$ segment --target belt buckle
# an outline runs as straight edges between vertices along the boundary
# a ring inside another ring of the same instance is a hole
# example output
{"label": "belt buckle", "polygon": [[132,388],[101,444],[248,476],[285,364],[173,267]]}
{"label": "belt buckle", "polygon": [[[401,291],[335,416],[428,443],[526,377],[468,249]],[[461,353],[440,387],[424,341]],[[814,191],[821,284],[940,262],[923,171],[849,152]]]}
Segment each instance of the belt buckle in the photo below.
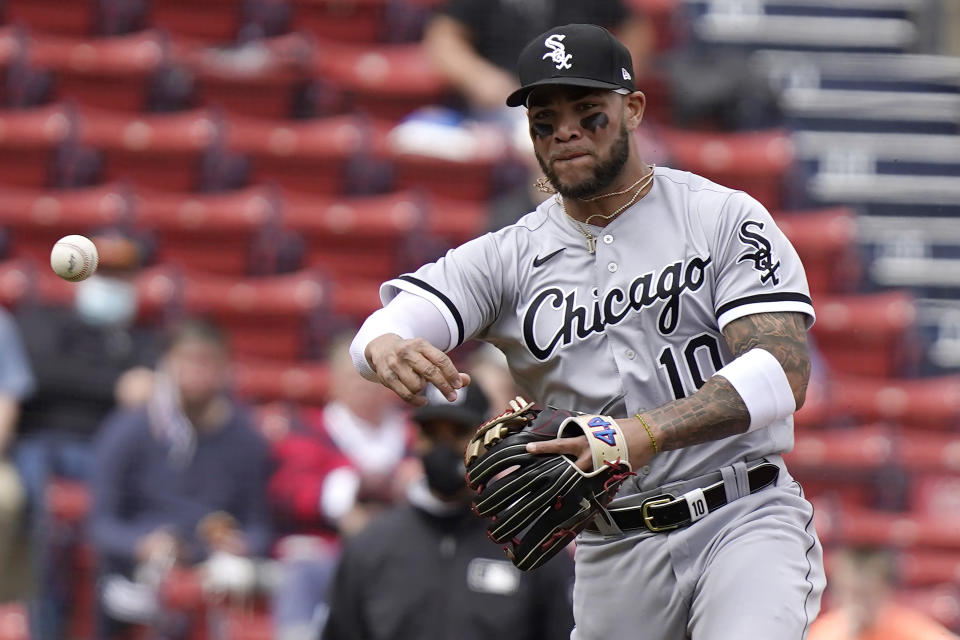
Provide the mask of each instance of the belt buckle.
{"label": "belt buckle", "polygon": [[668,531],[679,528],[679,524],[658,527],[653,524],[653,516],[649,514],[649,507],[668,503],[674,500],[674,496],[666,495],[659,497],[653,497],[644,501],[641,506],[641,513],[645,527],[650,531],[656,533]]}

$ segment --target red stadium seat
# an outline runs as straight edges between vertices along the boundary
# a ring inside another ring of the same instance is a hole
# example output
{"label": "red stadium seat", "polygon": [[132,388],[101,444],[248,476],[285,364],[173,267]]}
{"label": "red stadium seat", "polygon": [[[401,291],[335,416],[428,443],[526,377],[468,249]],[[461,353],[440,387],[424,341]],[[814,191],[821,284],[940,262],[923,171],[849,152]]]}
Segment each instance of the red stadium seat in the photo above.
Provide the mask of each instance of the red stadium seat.
{"label": "red stadium seat", "polygon": [[895,454],[895,435],[889,428],[882,425],[869,425],[864,427],[845,429],[832,429],[810,433],[796,434],[794,450],[785,456],[792,468],[823,469],[835,469],[847,471],[858,471],[878,469],[892,461]]}
{"label": "red stadium seat", "polygon": [[923,472],[932,473],[955,473],[960,472],[960,439],[951,431],[944,432],[916,430],[907,430],[900,439],[897,447],[899,465],[913,473]]}
{"label": "red stadium seat", "polygon": [[327,399],[329,384],[329,372],[325,362],[305,362],[291,363],[283,361],[240,359],[235,364],[233,370],[234,388],[241,397],[252,403],[262,403],[284,401],[310,405],[324,405]]}
{"label": "red stadium seat", "polygon": [[960,476],[955,471],[951,473],[916,473],[911,476],[910,504],[913,511],[932,517],[956,520],[960,521]]}
{"label": "red stadium seat", "polygon": [[786,132],[779,130],[725,133],[682,130],[664,127],[657,132],[664,142],[668,153],[674,160],[675,168],[691,171],[730,188],[741,189],[754,197],[770,210],[782,209],[784,178],[793,161],[794,154],[792,142]]}
{"label": "red stadium seat", "polygon": [[773,212],[776,223],[789,239],[797,251],[805,269],[809,286],[815,301],[819,294],[838,294],[853,290],[861,277],[861,261],[856,244],[856,212],[846,207],[804,211]]}
{"label": "red stadium seat", "polygon": [[53,186],[62,184],[67,181],[63,173],[62,158],[67,146],[76,135],[77,123],[75,112],[65,105],[55,104],[47,106],[22,110],[0,111],[0,183],[31,187]]}
{"label": "red stadium seat", "polygon": [[331,292],[333,309],[336,314],[351,321],[354,325],[358,326],[374,311],[382,307],[379,291],[382,281],[378,279],[351,279],[338,279],[332,283]]}
{"label": "red stadium seat", "polygon": [[12,237],[11,255],[32,258],[41,263],[49,260],[50,249],[59,237],[74,233],[87,234],[99,228],[125,226],[130,222],[133,208],[129,189],[120,184],[115,183],[72,190],[38,190],[0,186],[0,225],[9,230]]}
{"label": "red stadium seat", "polygon": [[153,26],[167,31],[174,35],[187,37],[210,42],[225,43],[234,41],[241,26],[245,21],[244,6],[250,4],[248,0],[206,0],[199,2],[192,0],[153,0],[149,3],[148,22]]}
{"label": "red stadium seat", "polygon": [[351,0],[347,2],[340,0],[287,0],[292,10],[292,29],[309,33],[319,38],[327,38],[359,43],[375,43],[385,39],[386,21],[388,0]]}
{"label": "red stadium seat", "polygon": [[297,361],[310,356],[318,349],[320,327],[329,308],[329,294],[326,281],[314,271],[307,270],[291,274],[245,278],[192,275],[185,282],[185,307],[190,313],[209,316],[222,325],[227,333],[233,352],[240,358],[256,358]]}
{"label": "red stadium seat", "polygon": [[915,325],[916,312],[912,295],[905,291],[892,291],[880,293],[830,297],[822,296],[813,298],[818,319],[812,330],[820,350],[833,371],[837,373],[884,377],[891,377],[906,373],[919,356],[917,352],[916,337],[911,330]]}
{"label": "red stadium seat", "polygon": [[960,551],[960,520],[929,517],[912,512],[898,512],[848,508],[832,515],[839,520],[834,523],[836,534],[839,540],[851,545],[876,545],[897,548],[923,548]]}
{"label": "red stadium seat", "polygon": [[911,587],[936,585],[960,581],[960,553],[955,551],[917,550],[908,549],[901,552],[898,557],[897,573],[900,583]]}
{"label": "red stadium seat", "polygon": [[369,147],[369,132],[362,119],[350,116],[341,116],[301,121],[244,118],[234,117],[229,123],[227,139],[230,150],[250,157],[252,162],[252,180],[257,181],[272,181],[287,189],[332,195],[346,193],[350,188],[351,165],[355,165]]}
{"label": "red stadium seat", "polygon": [[427,197],[428,207],[428,217],[427,230],[432,234],[444,240],[452,246],[457,246],[486,232],[488,225],[488,204],[482,201],[447,198],[433,195]]}
{"label": "red stadium seat", "polygon": [[323,40],[317,47],[314,62],[315,72],[319,78],[330,82],[341,89],[355,111],[361,111],[371,116],[394,122],[421,107],[440,103],[449,97],[449,88],[443,77],[434,69],[418,43],[369,46],[355,46]]}
{"label": "red stadium seat", "polygon": [[286,192],[284,198],[283,226],[304,239],[305,261],[308,266],[320,267],[336,279],[343,278],[385,280],[415,266],[417,242],[422,243],[424,237],[425,209],[423,199],[412,192],[399,192],[383,195],[346,198],[323,198],[307,194]]}
{"label": "red stadium seat", "polygon": [[211,48],[181,43],[176,47],[178,57],[196,75],[198,100],[204,105],[219,107],[236,114],[261,118],[288,118],[294,115],[297,93],[303,91],[310,79],[313,53],[311,43],[299,33],[273,38],[260,40],[232,49]]}
{"label": "red stadium seat", "polygon": [[85,105],[116,110],[140,111],[148,108],[151,100],[160,97],[154,94],[157,86],[157,74],[170,66],[167,42],[159,32],[151,30],[129,35],[87,39],[68,38],[31,34],[29,46],[29,61],[32,66],[52,71],[55,76],[54,85],[57,99],[73,99]]}
{"label": "red stadium seat", "polygon": [[211,110],[200,109],[171,113],[133,115],[128,113],[83,109],[80,138],[84,145],[103,151],[105,158],[104,178],[108,180],[125,179],[132,181],[138,186],[167,190],[191,190],[203,187],[221,186],[216,182],[221,178],[217,171],[220,147],[223,140],[223,122]]}
{"label": "red stadium seat", "polygon": [[136,194],[136,225],[151,232],[158,239],[157,259],[161,262],[178,264],[188,271],[202,271],[233,276],[270,273],[274,271],[276,256],[276,236],[279,206],[273,190],[261,185],[239,190],[207,194],[193,194],[139,190]]}
{"label": "red stadium seat", "polygon": [[21,24],[37,30],[55,34],[71,36],[92,36],[98,31],[98,12],[102,2],[86,0],[5,0],[2,7],[4,22],[12,24]]}
{"label": "red stadium seat", "polygon": [[884,379],[861,376],[839,375],[833,377],[833,383],[831,387],[832,405],[835,413],[852,417],[862,421],[884,421],[897,422],[908,427],[946,429],[955,428],[960,421],[960,376],[942,376],[919,379]]}
{"label": "red stadium seat", "polygon": [[394,186],[398,189],[423,189],[429,196],[445,198],[486,202],[494,195],[495,169],[505,158],[506,150],[495,144],[474,157],[457,160],[400,151],[391,142],[390,133],[394,125],[386,121],[377,121],[374,126],[373,150],[376,156],[394,167]]}

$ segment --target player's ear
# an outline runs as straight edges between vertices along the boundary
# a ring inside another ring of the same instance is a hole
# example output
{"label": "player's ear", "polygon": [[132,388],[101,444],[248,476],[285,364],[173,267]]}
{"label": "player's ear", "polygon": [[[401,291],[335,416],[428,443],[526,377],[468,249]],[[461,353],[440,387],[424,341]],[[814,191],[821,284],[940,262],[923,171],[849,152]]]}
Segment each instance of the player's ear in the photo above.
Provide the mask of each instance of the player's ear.
{"label": "player's ear", "polygon": [[645,108],[646,100],[645,96],[641,91],[636,91],[623,97],[624,117],[624,123],[628,131],[634,131],[641,123]]}

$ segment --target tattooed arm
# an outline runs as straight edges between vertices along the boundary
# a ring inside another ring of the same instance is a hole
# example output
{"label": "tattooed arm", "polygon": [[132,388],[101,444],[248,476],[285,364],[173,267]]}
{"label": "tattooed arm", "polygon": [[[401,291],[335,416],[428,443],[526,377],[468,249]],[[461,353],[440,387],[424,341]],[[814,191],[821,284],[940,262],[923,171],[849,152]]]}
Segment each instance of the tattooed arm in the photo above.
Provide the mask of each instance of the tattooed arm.
{"label": "tattooed arm", "polygon": [[[642,412],[641,416],[655,437],[660,451],[678,449],[743,433],[750,425],[750,415],[740,395],[724,377],[715,375],[709,378],[699,390],[688,397],[672,401],[660,407]],[[779,361],[787,376],[798,408],[803,405],[810,371],[809,352],[806,335],[805,317],[799,313],[762,313],[743,317],[729,323],[722,331],[730,350],[737,357],[756,347],[767,350]],[[636,469],[649,461],[655,453],[648,434],[638,419],[632,417],[617,420],[626,435],[632,466]],[[540,453],[564,453],[577,456],[579,465],[585,469],[592,464],[589,453],[569,442],[551,441],[528,446],[528,451]]]}
{"label": "tattooed arm", "polygon": [[[642,414],[648,425],[659,430],[658,443],[661,450],[676,449],[741,433],[749,426],[750,416],[740,396],[730,383],[721,376],[711,376],[700,390],[688,397],[667,404]],[[766,349],[779,361],[785,372],[795,398],[797,409],[803,405],[810,372],[810,363],[806,332],[805,317],[798,313],[762,313],[743,317],[729,323],[724,329],[723,334],[734,356],[739,356],[755,347]]]}

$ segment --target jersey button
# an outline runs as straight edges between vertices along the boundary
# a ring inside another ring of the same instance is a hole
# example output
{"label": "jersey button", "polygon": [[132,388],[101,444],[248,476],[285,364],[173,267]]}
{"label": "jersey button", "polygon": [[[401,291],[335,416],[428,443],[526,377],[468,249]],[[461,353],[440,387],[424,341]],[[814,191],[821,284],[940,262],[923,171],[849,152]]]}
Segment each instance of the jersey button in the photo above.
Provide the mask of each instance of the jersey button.
{"label": "jersey button", "polygon": [[633,360],[636,356],[636,352],[631,349],[627,349],[629,350],[626,350],[625,354],[628,359]]}
{"label": "jersey button", "polygon": [[608,271],[612,273],[618,271],[618,264],[614,262],[610,262],[607,266]]}
{"label": "jersey button", "polygon": [[603,242],[606,244],[612,244],[614,239],[612,235],[610,234],[605,234],[602,238]]}
{"label": "jersey button", "polygon": [[650,465],[646,465],[642,467],[641,471],[643,475],[649,475],[650,471]]}

